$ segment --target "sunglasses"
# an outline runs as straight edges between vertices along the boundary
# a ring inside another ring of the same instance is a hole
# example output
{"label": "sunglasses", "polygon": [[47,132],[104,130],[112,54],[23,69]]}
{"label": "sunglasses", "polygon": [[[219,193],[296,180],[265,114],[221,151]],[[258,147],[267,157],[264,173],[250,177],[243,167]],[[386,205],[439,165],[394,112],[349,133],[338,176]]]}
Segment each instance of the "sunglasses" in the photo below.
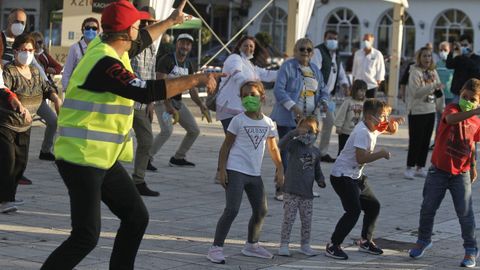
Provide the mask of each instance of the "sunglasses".
{"label": "sunglasses", "polygon": [[300,53],[301,52],[305,52],[305,51],[309,53],[310,53],[314,50],[312,48],[308,48],[303,47],[299,48]]}
{"label": "sunglasses", "polygon": [[35,42],[38,44],[41,45],[43,44],[43,41],[41,40]]}
{"label": "sunglasses", "polygon": [[84,29],[87,30],[92,30],[97,31],[98,29],[98,27],[92,26],[85,26]]}

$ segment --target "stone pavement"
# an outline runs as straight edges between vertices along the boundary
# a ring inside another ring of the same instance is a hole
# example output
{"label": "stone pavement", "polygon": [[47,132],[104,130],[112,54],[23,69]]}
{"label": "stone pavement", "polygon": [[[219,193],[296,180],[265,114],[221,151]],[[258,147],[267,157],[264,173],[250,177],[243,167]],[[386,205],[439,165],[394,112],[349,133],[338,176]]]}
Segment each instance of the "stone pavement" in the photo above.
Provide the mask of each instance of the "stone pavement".
{"label": "stone pavement", "polygon": [[[212,242],[216,224],[224,206],[224,190],[213,182],[216,169],[218,150],[223,140],[223,134],[219,122],[208,124],[198,119],[202,133],[188,155],[188,159],[196,163],[196,168],[173,168],[168,166],[168,160],[174,153],[184,133],[183,129],[176,127],[171,139],[157,155],[155,163],[159,169],[156,173],[147,173],[146,181],[152,189],[160,191],[162,196],[154,198],[143,197],[150,213],[150,221],[136,260],[136,269],[283,269],[457,269],[464,252],[459,228],[450,195],[446,196],[443,204],[437,213],[433,248],[420,260],[409,259],[406,252],[415,240],[423,183],[423,179],[406,180],[402,177],[406,159],[407,131],[405,125],[397,135],[380,137],[377,146],[388,148],[392,153],[392,160],[381,160],[367,166],[366,173],[382,207],[376,231],[376,242],[386,250],[383,256],[368,255],[357,251],[351,242],[360,235],[360,224],[357,225],[344,244],[351,259],[344,261],[338,261],[324,256],[323,252],[336,223],[343,212],[340,202],[328,180],[326,190],[315,188],[321,196],[314,199],[313,225],[311,242],[314,248],[322,252],[319,256],[309,258],[294,251],[292,257],[276,257],[271,260],[243,257],[240,252],[246,238],[246,233],[250,212],[248,201],[245,197],[241,209],[232,227],[225,246],[227,265],[210,264],[205,255]],[[38,269],[50,253],[66,238],[70,231],[69,200],[66,189],[53,162],[39,161],[38,156],[44,129],[42,125],[36,124],[32,131],[30,157],[26,175],[34,181],[33,186],[19,186],[17,197],[26,201],[17,213],[0,215],[0,270]],[[274,170],[270,157],[266,153],[262,173],[268,196],[269,212],[264,225],[261,237],[262,244],[275,254],[278,247],[283,212],[281,203],[273,200],[274,189],[273,180]],[[107,269],[114,238],[120,221],[103,205],[102,210],[102,233],[98,246],[75,269]],[[300,230],[298,217],[292,232],[292,249],[298,248]],[[474,188],[474,202],[477,219],[480,211],[478,193],[480,185],[476,184]],[[337,136],[332,134],[331,155],[337,152]],[[322,162],[323,173],[328,177],[331,165]],[[132,172],[132,164],[125,164],[128,170]],[[158,125],[154,127],[158,133]]]}

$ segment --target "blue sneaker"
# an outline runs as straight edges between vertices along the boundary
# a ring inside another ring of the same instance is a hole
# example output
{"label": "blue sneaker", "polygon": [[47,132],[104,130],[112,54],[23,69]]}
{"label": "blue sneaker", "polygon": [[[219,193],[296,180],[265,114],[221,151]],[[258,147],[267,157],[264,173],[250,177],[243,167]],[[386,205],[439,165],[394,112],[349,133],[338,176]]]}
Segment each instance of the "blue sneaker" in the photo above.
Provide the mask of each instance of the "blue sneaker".
{"label": "blue sneaker", "polygon": [[425,250],[426,250],[432,247],[432,242],[428,242],[420,240],[417,240],[416,245],[416,247],[409,250],[409,255],[410,257],[415,259],[420,258],[424,255]]}
{"label": "blue sneaker", "polygon": [[476,266],[476,259],[479,255],[478,248],[465,248],[465,255],[463,261],[462,261],[460,266],[463,267],[471,268]]}

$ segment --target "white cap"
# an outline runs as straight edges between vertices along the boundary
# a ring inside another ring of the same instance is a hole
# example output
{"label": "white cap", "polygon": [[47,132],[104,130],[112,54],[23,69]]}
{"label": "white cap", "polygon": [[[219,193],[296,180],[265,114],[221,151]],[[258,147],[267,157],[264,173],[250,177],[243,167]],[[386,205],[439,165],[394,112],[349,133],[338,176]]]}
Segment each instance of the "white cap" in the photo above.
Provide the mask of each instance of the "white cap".
{"label": "white cap", "polygon": [[194,38],[189,34],[185,33],[180,34],[177,38],[177,41],[182,39],[186,39],[192,41],[190,42],[194,42]]}

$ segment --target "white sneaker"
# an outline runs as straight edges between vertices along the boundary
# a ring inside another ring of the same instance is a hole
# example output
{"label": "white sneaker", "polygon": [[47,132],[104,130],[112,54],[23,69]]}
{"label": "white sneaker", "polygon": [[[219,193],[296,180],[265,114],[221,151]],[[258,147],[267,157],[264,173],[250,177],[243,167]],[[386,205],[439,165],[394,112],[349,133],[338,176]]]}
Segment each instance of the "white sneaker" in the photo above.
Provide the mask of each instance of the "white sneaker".
{"label": "white sneaker", "polygon": [[415,179],[415,172],[413,168],[407,168],[404,173],[404,178],[411,180]]}
{"label": "white sneaker", "polygon": [[15,199],[15,201],[11,203],[15,206],[20,206],[24,205],[24,200],[20,199]]}
{"label": "white sneaker", "polygon": [[242,252],[243,255],[253,257],[257,257],[262,258],[271,259],[273,258],[273,254],[272,254],[264,248],[260,246],[258,242],[252,244],[247,242],[241,252]]}
{"label": "white sneaker", "polygon": [[428,171],[424,168],[423,167],[421,168],[416,170],[414,176],[419,177],[426,178],[426,177],[428,173]]}
{"label": "white sneaker", "polygon": [[313,193],[313,197],[320,197],[320,196],[319,192],[311,192]]}
{"label": "white sneaker", "polygon": [[307,256],[315,256],[319,254],[319,253],[312,249],[310,245],[306,244],[308,245],[302,245],[300,249],[299,248],[299,252]]}
{"label": "white sneaker", "polygon": [[289,251],[289,246],[287,245],[281,245],[278,251],[278,255],[283,256],[291,256],[290,252]]}
{"label": "white sneaker", "polygon": [[223,253],[223,247],[215,246],[213,246],[209,248],[207,255],[207,257],[211,262],[221,264],[225,264],[225,257]]}
{"label": "white sneaker", "polygon": [[15,206],[13,202],[4,202],[0,203],[0,212],[5,214],[7,213],[16,212],[18,210],[16,206]]}

